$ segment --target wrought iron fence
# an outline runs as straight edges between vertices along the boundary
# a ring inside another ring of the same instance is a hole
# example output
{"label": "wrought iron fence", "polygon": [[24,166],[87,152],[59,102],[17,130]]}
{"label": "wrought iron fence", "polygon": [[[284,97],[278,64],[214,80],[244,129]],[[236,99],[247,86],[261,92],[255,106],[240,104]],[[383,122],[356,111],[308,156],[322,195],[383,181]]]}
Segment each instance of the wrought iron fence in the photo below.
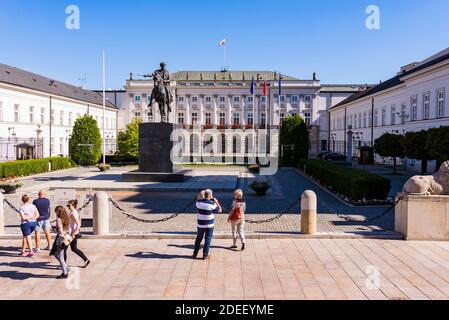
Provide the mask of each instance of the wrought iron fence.
{"label": "wrought iron fence", "polygon": [[19,160],[25,160],[39,158],[43,158],[43,138],[24,138],[10,137],[8,138],[0,138],[0,162]]}

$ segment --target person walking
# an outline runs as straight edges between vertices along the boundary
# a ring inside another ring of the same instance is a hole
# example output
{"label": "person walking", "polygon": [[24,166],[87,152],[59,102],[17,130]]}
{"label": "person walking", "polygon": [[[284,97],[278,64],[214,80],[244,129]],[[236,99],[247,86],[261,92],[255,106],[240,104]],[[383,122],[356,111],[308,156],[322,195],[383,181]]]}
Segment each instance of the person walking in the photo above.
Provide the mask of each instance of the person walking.
{"label": "person walking", "polygon": [[33,201],[33,204],[37,209],[39,213],[39,217],[37,221],[37,226],[35,230],[35,238],[36,246],[35,253],[39,253],[41,246],[41,238],[40,236],[42,231],[44,231],[47,243],[45,250],[50,250],[51,242],[51,237],[50,232],[51,228],[50,219],[50,201],[45,195],[44,191],[40,190],[38,196],[38,198]]}
{"label": "person walking", "polygon": [[232,208],[228,216],[228,222],[231,223],[232,234],[233,242],[232,249],[237,249],[237,233],[241,241],[241,251],[245,250],[245,236],[244,231],[245,219],[244,217],[246,209],[246,204],[243,199],[243,193],[241,189],[234,190],[234,199],[232,204]]}
{"label": "person walking", "polygon": [[[21,219],[21,229],[23,237],[22,240],[22,247],[20,255],[22,256],[33,257],[34,255],[32,242],[31,235],[35,231],[37,224],[37,220],[39,216],[38,209],[34,205],[30,203],[30,199],[28,195],[23,195],[22,200],[23,204],[19,210],[20,215]],[[29,253],[26,253],[26,246],[28,247]]]}
{"label": "person walking", "polygon": [[[78,240],[80,237],[80,230],[81,224],[77,208],[78,202],[76,199],[68,202],[67,206],[69,210],[68,214],[70,218],[70,230],[69,232],[72,238],[72,242],[70,243],[70,247],[72,251],[80,257],[84,262],[83,268],[86,268],[90,264],[90,260],[87,257],[78,247]],[[67,254],[65,250],[65,254],[64,258],[67,263]]]}
{"label": "person walking", "polygon": [[55,256],[59,263],[62,271],[62,274],[56,277],[58,279],[68,279],[69,269],[65,259],[67,249],[70,243],[68,243],[71,239],[69,232],[70,228],[70,218],[65,208],[61,206],[57,206],[55,209],[56,216],[57,218],[56,223],[56,227],[57,235],[50,252],[50,256]]}
{"label": "person walking", "polygon": [[[203,250],[203,260],[206,260],[210,258],[209,254],[214,228],[214,222],[215,214],[223,212],[218,200],[213,198],[212,190],[208,189],[203,191],[204,197],[203,199],[198,199],[196,203],[197,213],[197,235],[195,243],[194,248],[193,258],[196,259],[200,249],[201,242],[205,237],[205,242]],[[202,198],[202,195],[198,197]]]}

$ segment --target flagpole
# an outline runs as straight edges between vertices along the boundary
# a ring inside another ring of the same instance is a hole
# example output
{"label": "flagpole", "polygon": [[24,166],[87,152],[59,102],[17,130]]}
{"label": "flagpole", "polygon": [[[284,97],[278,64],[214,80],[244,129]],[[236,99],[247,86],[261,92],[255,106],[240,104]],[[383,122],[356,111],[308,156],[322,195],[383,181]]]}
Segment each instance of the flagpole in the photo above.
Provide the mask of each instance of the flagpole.
{"label": "flagpole", "polygon": [[255,133],[256,135],[255,126],[255,122],[256,124],[255,118],[256,120],[255,113],[255,102],[256,104],[255,95],[255,86],[254,84],[253,97],[253,117],[253,155],[254,165],[257,161],[256,160],[255,154],[256,150],[256,142]]}
{"label": "flagpole", "polygon": [[105,93],[106,95],[106,86],[105,81],[106,83],[105,66],[105,53],[103,50],[103,119],[102,123],[103,141],[103,164],[106,164],[106,154],[105,135],[105,112],[106,98]]}
{"label": "flagpole", "polygon": [[267,108],[269,101],[268,102],[267,91],[267,84],[265,80],[264,86],[265,90],[264,94],[265,98],[265,154],[267,157],[268,145],[268,107]]}

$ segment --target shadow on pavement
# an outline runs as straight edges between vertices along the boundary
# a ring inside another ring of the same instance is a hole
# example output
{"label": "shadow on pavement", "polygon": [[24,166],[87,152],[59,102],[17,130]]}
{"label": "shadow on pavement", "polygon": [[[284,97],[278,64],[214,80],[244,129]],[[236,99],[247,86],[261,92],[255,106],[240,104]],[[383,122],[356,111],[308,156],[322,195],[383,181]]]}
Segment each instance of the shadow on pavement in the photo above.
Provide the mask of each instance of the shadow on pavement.
{"label": "shadow on pavement", "polygon": [[48,275],[37,275],[29,273],[20,272],[16,271],[0,271],[0,278],[8,278],[14,280],[25,280],[31,278],[36,278],[49,279],[54,278],[54,276]]}
{"label": "shadow on pavement", "polygon": [[163,254],[151,252],[137,252],[139,253],[131,254],[127,254],[126,257],[136,258],[143,259],[192,259],[192,255],[183,255],[167,254]]}

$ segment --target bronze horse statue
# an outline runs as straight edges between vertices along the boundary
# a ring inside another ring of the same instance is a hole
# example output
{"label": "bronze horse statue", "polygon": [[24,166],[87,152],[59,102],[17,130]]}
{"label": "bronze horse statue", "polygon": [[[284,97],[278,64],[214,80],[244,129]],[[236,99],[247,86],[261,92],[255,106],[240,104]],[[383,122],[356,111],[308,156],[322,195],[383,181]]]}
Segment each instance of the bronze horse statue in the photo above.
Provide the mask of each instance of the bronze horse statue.
{"label": "bronze horse statue", "polygon": [[171,103],[173,102],[173,98],[171,94],[169,86],[170,84],[170,77],[168,72],[165,68],[165,63],[161,63],[161,69],[154,72],[150,75],[146,75],[143,77],[153,77],[154,82],[154,86],[149,101],[148,108],[152,109],[154,103],[155,101],[158,105],[161,116],[161,122],[169,122],[169,115],[171,112]]}

